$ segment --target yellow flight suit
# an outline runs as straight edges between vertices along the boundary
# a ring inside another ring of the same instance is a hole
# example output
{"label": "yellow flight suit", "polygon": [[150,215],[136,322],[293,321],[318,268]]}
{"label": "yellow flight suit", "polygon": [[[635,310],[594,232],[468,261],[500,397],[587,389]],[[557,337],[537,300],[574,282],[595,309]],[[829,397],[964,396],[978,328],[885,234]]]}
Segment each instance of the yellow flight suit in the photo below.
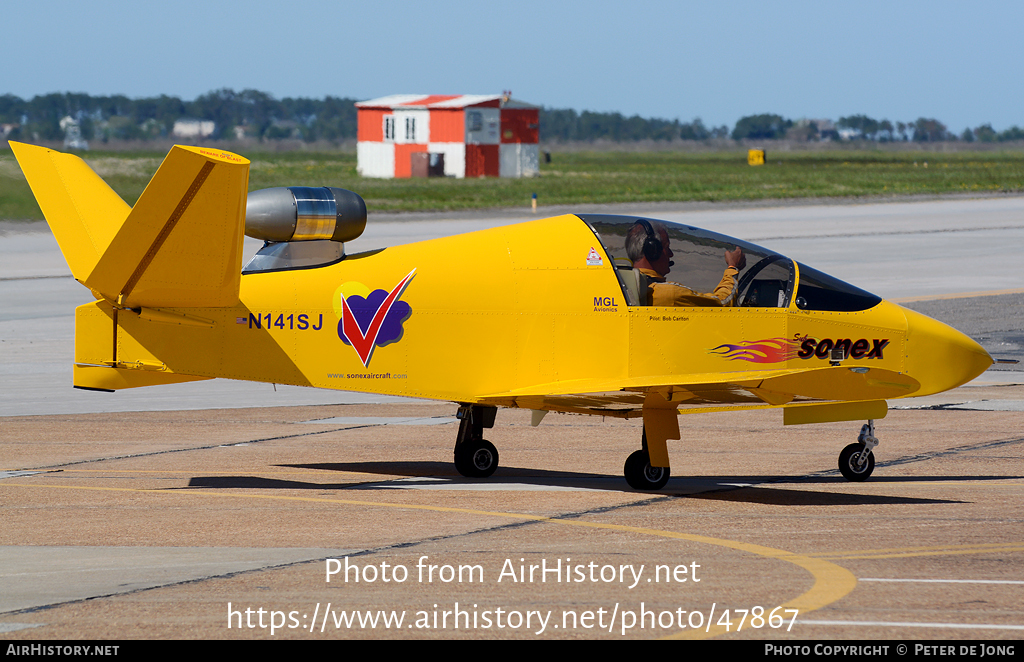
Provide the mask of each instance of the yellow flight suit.
{"label": "yellow flight suit", "polygon": [[731,299],[736,285],[736,277],[739,271],[735,266],[727,266],[722,279],[712,294],[706,294],[697,292],[678,283],[668,282],[655,271],[641,268],[639,271],[653,281],[649,287],[649,299],[652,306],[715,306],[736,305]]}

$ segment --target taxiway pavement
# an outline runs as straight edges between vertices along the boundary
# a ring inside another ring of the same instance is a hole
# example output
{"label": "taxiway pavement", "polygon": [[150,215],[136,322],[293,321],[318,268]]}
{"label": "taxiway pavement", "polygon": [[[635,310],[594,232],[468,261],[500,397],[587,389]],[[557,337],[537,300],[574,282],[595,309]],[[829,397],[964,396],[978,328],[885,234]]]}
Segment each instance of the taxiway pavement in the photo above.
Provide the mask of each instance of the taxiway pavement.
{"label": "taxiway pavement", "polygon": [[[854,485],[839,478],[835,456],[856,437],[855,424],[783,427],[776,411],[683,417],[684,440],[671,448],[674,477],[662,494],[635,493],[621,478],[622,461],[639,440],[639,422],[550,415],[535,429],[524,412],[502,411],[490,436],[502,454],[502,466],[490,481],[457,477],[450,459],[455,431],[452,405],[216,380],[110,394],[87,393],[70,388],[74,306],[92,299],[70,276],[52,239],[40,226],[1,224],[0,229],[0,635],[6,638],[645,637],[1017,639],[1024,629],[1019,597],[1024,580],[1024,521],[1018,512],[1024,485],[1024,388],[1019,367],[990,372],[971,385],[937,396],[899,404],[879,426],[878,464],[871,481]],[[887,203],[713,208],[638,207],[642,214],[696,225],[759,243],[888,298],[903,300],[976,336],[994,353],[1020,354],[1024,272],[1005,267],[1024,247],[1024,197],[1000,197]],[[365,235],[348,247],[352,252],[533,218],[527,213],[505,212],[487,217],[420,215],[371,219]],[[768,622],[725,633],[721,611],[779,607],[801,610],[792,630]],[[326,559],[347,557],[361,568],[405,567],[406,581],[325,581]],[[581,581],[512,581],[532,565],[551,566],[585,566]],[[346,618],[379,610],[407,616],[401,627],[344,625]],[[483,581],[444,581],[445,568],[479,567]],[[636,583],[600,576],[644,566]],[[629,612],[643,620],[646,608],[655,626],[627,628]],[[431,582],[416,576],[421,563],[438,566]],[[271,613],[284,616],[284,626],[271,630]],[[717,624],[696,628],[697,614]]]}

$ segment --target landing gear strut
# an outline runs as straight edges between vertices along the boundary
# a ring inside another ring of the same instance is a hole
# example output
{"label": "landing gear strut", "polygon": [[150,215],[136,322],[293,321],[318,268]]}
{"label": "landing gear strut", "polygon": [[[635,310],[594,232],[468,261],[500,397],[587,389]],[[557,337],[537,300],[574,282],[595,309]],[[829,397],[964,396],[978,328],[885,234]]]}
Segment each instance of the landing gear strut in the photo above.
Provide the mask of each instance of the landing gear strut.
{"label": "landing gear strut", "polygon": [[642,440],[642,449],[634,452],[627,459],[624,465],[624,475],[627,482],[633,489],[648,491],[656,491],[664,487],[670,476],[670,471],[668,467],[651,467],[645,431]]}
{"label": "landing gear strut", "polygon": [[874,468],[873,449],[878,446],[879,441],[874,435],[874,419],[862,426],[857,443],[847,445],[839,455],[839,468],[843,476],[849,480],[857,482],[864,481],[870,476]]}
{"label": "landing gear strut", "polygon": [[483,438],[483,428],[493,428],[497,407],[461,405],[456,416],[461,421],[454,451],[454,463],[457,470],[462,476],[483,478],[492,475],[498,466],[499,460],[498,452],[494,445]]}

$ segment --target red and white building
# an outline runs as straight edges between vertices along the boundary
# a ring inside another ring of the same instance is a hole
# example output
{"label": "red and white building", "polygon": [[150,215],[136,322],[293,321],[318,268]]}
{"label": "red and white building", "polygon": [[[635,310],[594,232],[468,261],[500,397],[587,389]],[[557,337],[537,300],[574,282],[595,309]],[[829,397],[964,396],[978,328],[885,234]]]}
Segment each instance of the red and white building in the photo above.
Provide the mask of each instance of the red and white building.
{"label": "red and white building", "polygon": [[486,176],[519,177],[536,175],[539,168],[539,107],[511,99],[505,95],[392,95],[356,103],[358,118],[357,156],[359,173],[364,176],[387,178],[412,176],[417,159],[422,163],[426,158],[415,154],[428,153],[431,164],[440,164],[438,155],[443,155],[444,175],[461,178]]}

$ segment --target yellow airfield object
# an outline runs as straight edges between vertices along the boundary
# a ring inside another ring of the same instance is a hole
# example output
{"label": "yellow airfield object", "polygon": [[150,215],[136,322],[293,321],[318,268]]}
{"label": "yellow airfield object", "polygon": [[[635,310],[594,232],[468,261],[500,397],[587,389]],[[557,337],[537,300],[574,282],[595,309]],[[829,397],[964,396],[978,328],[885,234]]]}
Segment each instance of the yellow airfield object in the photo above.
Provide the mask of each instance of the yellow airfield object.
{"label": "yellow airfield object", "polygon": [[[80,389],[113,390],[213,378],[237,379],[453,401],[459,404],[455,465],[464,476],[488,477],[498,465],[498,450],[482,437],[499,407],[531,408],[535,425],[550,411],[643,419],[643,443],[625,462],[626,479],[636,489],[660,489],[669,477],[668,440],[681,438],[677,416],[695,412],[782,408],[786,425],[865,419],[859,438],[840,454],[840,470],[850,480],[865,480],[874,468],[874,420],[886,416],[888,399],[934,394],[970,381],[994,362],[982,347],[956,330],[761,247],[698,228],[630,216],[567,215],[380,250],[346,255],[343,244],[361,234],[367,218],[363,200],[347,190],[295,186],[247,193],[249,160],[221,150],[175,146],[131,209],[79,158],[40,147],[10,143],[74,275],[98,300],[76,309],[74,385]],[[241,264],[243,233],[268,240],[247,266]],[[649,305],[680,289],[677,306]]]}

